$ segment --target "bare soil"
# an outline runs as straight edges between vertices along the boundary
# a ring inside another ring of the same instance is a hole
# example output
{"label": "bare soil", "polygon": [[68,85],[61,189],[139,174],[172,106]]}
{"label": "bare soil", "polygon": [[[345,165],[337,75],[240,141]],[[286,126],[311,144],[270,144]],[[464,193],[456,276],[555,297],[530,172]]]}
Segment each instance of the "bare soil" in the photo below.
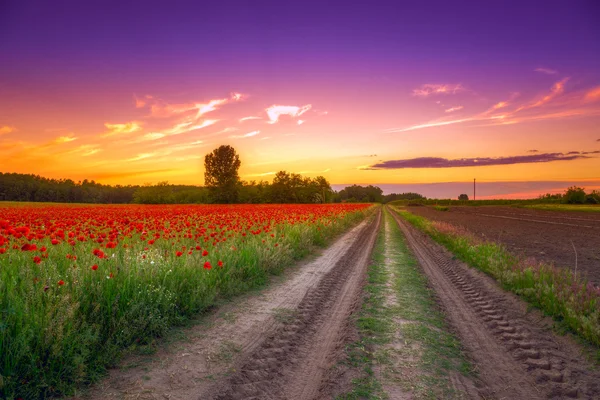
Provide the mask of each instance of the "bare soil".
{"label": "bare soil", "polygon": [[479,381],[476,385],[478,393],[469,393],[470,397],[505,399],[555,399],[576,398],[595,399],[600,398],[600,374],[586,359],[580,347],[568,337],[559,337],[551,330],[551,321],[534,311],[529,311],[525,303],[513,295],[502,290],[492,279],[457,260],[444,248],[394,214],[411,248],[429,279],[450,322],[475,365]]}
{"label": "bare soil", "polygon": [[342,377],[330,375],[337,369],[331,368],[341,356],[344,344],[352,340],[351,314],[359,307],[368,264],[381,217],[380,212],[376,217],[360,224],[342,237],[313,261],[306,263],[289,276],[258,295],[250,295],[229,306],[223,307],[205,324],[197,326],[187,331],[188,341],[167,346],[151,357],[127,359],[119,369],[111,370],[108,378],[97,385],[82,398],[89,399],[322,399],[330,399],[338,392],[344,390]]}
{"label": "bare soil", "polygon": [[566,268],[574,269],[576,265],[576,252],[578,273],[583,273],[596,285],[600,285],[600,213],[565,212],[538,210],[509,207],[493,206],[465,207],[450,207],[449,211],[438,211],[430,207],[408,207],[409,212],[434,220],[446,222],[464,227],[475,234],[486,239],[502,243],[511,252]]}

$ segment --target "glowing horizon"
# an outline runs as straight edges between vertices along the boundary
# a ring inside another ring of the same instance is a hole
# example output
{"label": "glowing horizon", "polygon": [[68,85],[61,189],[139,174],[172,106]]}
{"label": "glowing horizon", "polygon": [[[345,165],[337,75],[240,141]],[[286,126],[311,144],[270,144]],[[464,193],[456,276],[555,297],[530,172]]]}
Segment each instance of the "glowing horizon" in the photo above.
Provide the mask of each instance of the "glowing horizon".
{"label": "glowing horizon", "polygon": [[[203,7],[215,20],[195,25],[190,10],[173,9],[169,16],[147,6],[142,13],[132,5],[94,15],[83,4],[63,12],[48,5],[38,6],[42,11],[34,16],[26,4],[16,3],[6,7],[0,52],[10,62],[0,65],[0,171],[38,174],[50,178],[86,179],[109,184],[138,184],[165,181],[175,184],[203,184],[203,156],[222,144],[232,145],[240,155],[242,180],[271,180],[275,171],[284,170],[310,176],[324,175],[333,184],[400,184],[481,181],[600,181],[600,47],[591,13],[582,5],[565,9],[521,7],[517,15],[496,5],[456,6],[454,19],[412,23],[429,13],[425,8],[409,8],[391,3],[376,9],[366,7],[348,11],[347,19],[338,17],[335,4],[324,7],[317,13],[297,9],[289,19],[287,7],[270,11],[279,18],[265,17],[263,8],[240,3],[234,11],[215,4]],[[160,21],[164,33],[146,38],[142,32]],[[114,32],[102,31],[107,14],[114,18]],[[80,21],[84,14],[87,22],[72,22],[79,29],[76,36],[66,21]],[[498,14],[498,21],[481,20],[471,17]],[[546,23],[530,23],[533,14]],[[360,22],[365,28],[358,31],[349,28]],[[575,20],[581,29],[574,33],[570,29]],[[509,33],[500,26],[515,26]],[[440,14],[446,6],[440,1]]]}

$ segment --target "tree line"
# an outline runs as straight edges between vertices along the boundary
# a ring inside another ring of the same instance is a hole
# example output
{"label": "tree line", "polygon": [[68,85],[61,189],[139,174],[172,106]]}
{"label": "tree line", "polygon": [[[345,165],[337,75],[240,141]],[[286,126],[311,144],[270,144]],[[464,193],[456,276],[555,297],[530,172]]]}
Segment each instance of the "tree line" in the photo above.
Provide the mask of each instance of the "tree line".
{"label": "tree line", "polygon": [[0,172],[0,201],[17,201],[40,202],[115,204],[135,203],[140,204],[241,203],[259,204],[264,203],[320,203],[343,202],[375,202],[384,203],[395,200],[405,199],[409,200],[424,199],[419,193],[409,193],[384,195],[379,187],[371,185],[367,186],[351,185],[336,193],[323,175],[312,178],[285,171],[276,172],[272,182],[262,181],[241,181],[238,172],[242,162],[232,146],[221,146],[205,156],[205,182],[204,186],[170,184],[166,181],[155,184],[137,185],[109,185],[98,183],[93,180],[85,180],[76,182],[71,179],[53,179],[31,174],[7,173]]}

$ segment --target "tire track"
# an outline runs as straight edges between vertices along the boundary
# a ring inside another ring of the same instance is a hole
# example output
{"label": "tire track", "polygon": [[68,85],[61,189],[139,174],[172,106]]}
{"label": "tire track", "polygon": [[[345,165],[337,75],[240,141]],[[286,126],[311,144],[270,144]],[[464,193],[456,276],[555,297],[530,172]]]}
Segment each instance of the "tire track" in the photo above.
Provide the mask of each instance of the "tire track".
{"label": "tire track", "polygon": [[222,382],[214,385],[213,400],[262,399],[304,399],[327,398],[329,387],[325,379],[328,370],[343,347],[348,318],[359,305],[361,300],[360,296],[367,266],[381,219],[381,211],[375,219],[363,230],[357,243],[349,249],[315,287],[308,292],[297,307],[293,317],[279,329],[268,335],[258,348],[246,357],[234,374]]}
{"label": "tire track", "polygon": [[408,242],[429,278],[452,322],[477,365],[484,387],[480,390],[483,397],[492,396],[502,398],[547,398],[552,399],[575,398],[598,398],[600,394],[600,376],[572,349],[548,330],[528,318],[522,302],[503,291],[489,278],[454,259],[446,250],[393,213]]}

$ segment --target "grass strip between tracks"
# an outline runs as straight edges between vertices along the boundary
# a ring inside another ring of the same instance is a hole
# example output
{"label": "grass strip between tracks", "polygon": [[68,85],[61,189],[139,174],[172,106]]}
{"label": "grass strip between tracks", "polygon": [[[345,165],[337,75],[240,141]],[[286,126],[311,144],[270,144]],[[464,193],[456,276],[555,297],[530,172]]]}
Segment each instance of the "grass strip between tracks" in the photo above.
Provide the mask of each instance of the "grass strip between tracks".
{"label": "grass strip between tracks", "polygon": [[351,391],[337,397],[337,399],[375,399],[388,398],[386,387],[394,386],[416,399],[457,398],[461,395],[455,392],[450,381],[450,374],[455,373],[469,374],[471,367],[464,357],[458,340],[449,330],[444,317],[436,302],[434,293],[427,283],[427,279],[409,250],[399,228],[388,211],[384,207],[384,219],[373,251],[372,262],[368,270],[368,280],[364,290],[365,296],[356,320],[360,339],[346,347],[346,364],[360,372],[358,378],[353,379]]}
{"label": "grass strip between tracks", "polygon": [[[465,229],[448,223],[432,221],[404,210],[394,208],[400,216],[444,246],[463,261],[493,277],[507,290],[514,292],[558,321],[560,326],[571,331],[596,347],[600,346],[600,289],[589,283],[566,268],[559,268],[539,262],[534,259],[515,256],[498,243],[482,241]],[[596,356],[600,361],[600,350]]]}

